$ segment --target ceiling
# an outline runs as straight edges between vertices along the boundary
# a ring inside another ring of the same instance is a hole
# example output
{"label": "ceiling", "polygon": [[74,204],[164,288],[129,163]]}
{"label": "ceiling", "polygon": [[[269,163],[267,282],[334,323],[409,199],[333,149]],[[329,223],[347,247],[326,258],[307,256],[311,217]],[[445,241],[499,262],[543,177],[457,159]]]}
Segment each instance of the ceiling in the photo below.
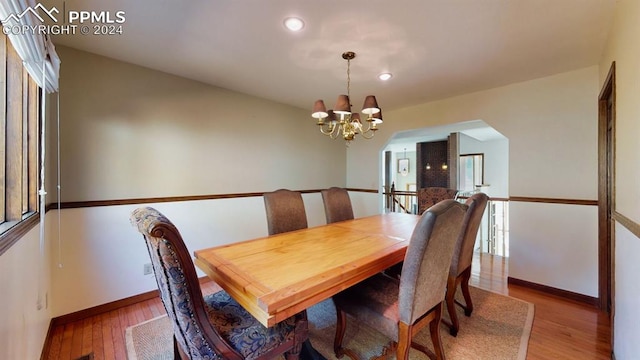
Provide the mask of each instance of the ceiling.
{"label": "ceiling", "polygon": [[[53,37],[55,45],[64,45],[282,103],[310,110],[315,99],[322,98],[330,109],[339,94],[346,93],[346,61],[340,56],[345,50],[358,53],[351,63],[351,101],[358,112],[365,95],[375,94],[382,109],[395,109],[457,95],[550,75],[597,64],[602,53],[616,0],[349,0],[302,1],[298,0],[194,0],[188,1],[166,0],[43,0],[42,5],[57,7],[64,15],[71,11],[108,11],[113,19],[116,11],[125,11],[122,35],[66,35]],[[283,19],[293,15],[301,17],[307,24],[302,31],[293,34],[284,28]],[[394,77],[385,83],[377,79],[377,74],[389,71]]]}

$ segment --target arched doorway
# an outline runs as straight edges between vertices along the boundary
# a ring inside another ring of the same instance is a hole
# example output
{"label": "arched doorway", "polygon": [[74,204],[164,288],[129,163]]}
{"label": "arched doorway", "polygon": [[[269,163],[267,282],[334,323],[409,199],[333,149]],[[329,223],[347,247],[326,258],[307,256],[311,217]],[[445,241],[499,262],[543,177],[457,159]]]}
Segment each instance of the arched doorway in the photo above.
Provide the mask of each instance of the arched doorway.
{"label": "arched doorway", "polygon": [[392,211],[416,213],[417,205],[415,190],[421,187],[435,186],[457,188],[460,201],[479,190],[486,193],[491,197],[481,228],[477,245],[477,250],[507,257],[509,253],[508,234],[508,204],[509,142],[507,138],[482,120],[474,120],[458,123],[399,132],[393,135],[383,149],[385,162],[382,171],[383,186],[389,194],[392,186],[397,199]]}

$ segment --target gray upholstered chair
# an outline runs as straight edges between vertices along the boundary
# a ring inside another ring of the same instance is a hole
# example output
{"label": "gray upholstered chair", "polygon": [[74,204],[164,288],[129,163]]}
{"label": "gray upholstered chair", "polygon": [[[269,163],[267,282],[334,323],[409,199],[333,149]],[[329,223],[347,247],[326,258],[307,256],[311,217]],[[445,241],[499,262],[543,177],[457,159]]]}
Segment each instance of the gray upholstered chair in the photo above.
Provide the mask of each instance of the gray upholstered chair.
{"label": "gray upholstered chair", "polygon": [[[337,294],[333,297],[337,312],[337,323],[334,348],[337,358],[345,354],[353,358],[358,358],[352,351],[341,347],[346,328],[346,313],[350,314],[358,321],[378,330],[392,340],[391,349],[395,348],[398,360],[408,360],[409,348],[414,347],[430,356],[441,360],[445,357],[441,342],[439,329],[443,308],[447,278],[455,244],[461,230],[467,206],[454,200],[445,200],[432,207],[423,214],[412,235],[405,257],[400,279],[390,277],[381,273],[363,281]],[[429,326],[435,354],[424,346],[416,343],[411,338],[425,325]]]}
{"label": "gray upholstered chair", "polygon": [[[476,193],[467,199],[465,204],[469,207],[463,223],[463,229],[457,241],[448,276],[446,298],[446,302],[451,323],[447,323],[450,329],[450,334],[456,337],[459,329],[459,323],[455,309],[455,303],[463,308],[466,316],[470,316],[473,310],[473,306],[469,291],[469,281],[471,273],[471,267],[475,243],[478,231],[488,200],[488,196],[483,193]],[[465,300],[466,306],[455,300],[455,294],[459,283]]]}
{"label": "gray upholstered chair", "polygon": [[343,188],[335,187],[330,188],[321,191],[325,212],[327,224],[341,221],[354,219],[354,216],[351,201],[347,190]]}
{"label": "gray upholstered chair", "polygon": [[269,328],[265,327],[224,291],[220,291],[203,297],[192,259],[176,227],[157,210],[147,207],[135,209],[131,216],[130,221],[144,237],[150,257],[164,307],[173,325],[174,358],[203,359],[272,359],[282,354],[289,360],[298,359],[303,343],[308,337],[306,312],[295,315]]}
{"label": "gray upholstered chair", "polygon": [[308,226],[304,203],[300,192],[293,191],[285,189],[280,189],[273,192],[264,193],[263,197],[265,205],[268,229],[268,234],[271,235],[307,228]]}
{"label": "gray upholstered chair", "polygon": [[430,207],[445,199],[456,199],[458,192],[456,189],[452,189],[441,187],[427,187],[418,189],[417,193],[418,209],[418,214],[421,214],[425,211]]}

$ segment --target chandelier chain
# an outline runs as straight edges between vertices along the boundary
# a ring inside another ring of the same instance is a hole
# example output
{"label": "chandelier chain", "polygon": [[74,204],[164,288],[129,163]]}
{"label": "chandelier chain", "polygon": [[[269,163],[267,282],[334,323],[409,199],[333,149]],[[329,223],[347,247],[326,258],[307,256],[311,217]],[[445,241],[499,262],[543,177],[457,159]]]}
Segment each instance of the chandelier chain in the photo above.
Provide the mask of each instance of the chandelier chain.
{"label": "chandelier chain", "polygon": [[347,97],[348,95],[350,100],[350,61],[352,60],[348,59],[347,62],[348,62],[347,71]]}

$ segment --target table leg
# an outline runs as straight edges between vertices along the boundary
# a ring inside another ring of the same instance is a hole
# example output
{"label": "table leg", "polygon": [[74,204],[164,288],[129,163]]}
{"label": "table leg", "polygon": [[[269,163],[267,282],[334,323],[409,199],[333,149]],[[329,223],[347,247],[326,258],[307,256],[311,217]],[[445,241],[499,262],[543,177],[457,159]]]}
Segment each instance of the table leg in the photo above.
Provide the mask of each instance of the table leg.
{"label": "table leg", "polygon": [[314,349],[310,341],[310,340],[307,339],[303,344],[300,357],[301,360],[327,360],[325,357],[321,355],[318,351]]}

